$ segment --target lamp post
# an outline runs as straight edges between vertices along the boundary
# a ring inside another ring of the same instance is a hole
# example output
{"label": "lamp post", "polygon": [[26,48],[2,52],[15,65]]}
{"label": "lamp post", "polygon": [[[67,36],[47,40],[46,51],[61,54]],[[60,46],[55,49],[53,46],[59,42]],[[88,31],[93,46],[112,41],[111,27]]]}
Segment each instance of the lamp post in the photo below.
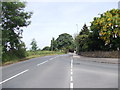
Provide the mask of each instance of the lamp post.
{"label": "lamp post", "polygon": [[78,24],[76,24],[77,28],[77,35],[78,33]]}
{"label": "lamp post", "polygon": [[[79,34],[78,31],[78,24],[76,24],[77,30],[77,36]],[[78,49],[76,44],[76,49],[74,53],[77,54],[77,49]]]}

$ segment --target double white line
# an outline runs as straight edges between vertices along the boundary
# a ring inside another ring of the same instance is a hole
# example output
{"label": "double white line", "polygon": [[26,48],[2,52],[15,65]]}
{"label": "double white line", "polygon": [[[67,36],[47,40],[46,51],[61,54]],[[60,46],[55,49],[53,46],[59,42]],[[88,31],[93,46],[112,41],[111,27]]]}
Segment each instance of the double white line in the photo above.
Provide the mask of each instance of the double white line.
{"label": "double white line", "polygon": [[71,57],[71,69],[70,82],[70,88],[73,89],[73,59]]}

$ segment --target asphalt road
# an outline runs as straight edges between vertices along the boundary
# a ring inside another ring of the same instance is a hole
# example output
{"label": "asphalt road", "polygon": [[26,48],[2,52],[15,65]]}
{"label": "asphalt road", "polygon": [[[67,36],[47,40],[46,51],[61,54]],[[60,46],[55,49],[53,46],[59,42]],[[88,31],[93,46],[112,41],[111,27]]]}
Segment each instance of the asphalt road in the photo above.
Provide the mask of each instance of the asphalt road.
{"label": "asphalt road", "polygon": [[41,57],[32,59],[14,64],[2,67],[2,80],[0,83],[1,86],[2,84],[2,88],[118,88],[118,65],[116,64],[112,64],[93,62],[91,60],[89,60],[93,58],[82,57],[79,57],[79,59],[76,55],[70,54],[66,54],[64,55],[57,55]]}

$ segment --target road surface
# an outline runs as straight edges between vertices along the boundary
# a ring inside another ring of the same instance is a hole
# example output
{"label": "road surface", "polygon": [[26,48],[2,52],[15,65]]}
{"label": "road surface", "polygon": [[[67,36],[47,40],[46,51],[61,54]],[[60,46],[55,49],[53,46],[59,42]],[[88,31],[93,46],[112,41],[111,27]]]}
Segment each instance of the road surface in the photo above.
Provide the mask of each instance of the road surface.
{"label": "road surface", "polygon": [[79,57],[79,59],[76,55],[72,54],[66,54],[64,55],[57,55],[41,57],[32,59],[14,64],[2,67],[2,80],[0,83],[1,86],[2,84],[2,88],[118,88],[118,65],[116,64],[112,64],[93,62],[91,60],[89,60],[93,58],[83,57]]}

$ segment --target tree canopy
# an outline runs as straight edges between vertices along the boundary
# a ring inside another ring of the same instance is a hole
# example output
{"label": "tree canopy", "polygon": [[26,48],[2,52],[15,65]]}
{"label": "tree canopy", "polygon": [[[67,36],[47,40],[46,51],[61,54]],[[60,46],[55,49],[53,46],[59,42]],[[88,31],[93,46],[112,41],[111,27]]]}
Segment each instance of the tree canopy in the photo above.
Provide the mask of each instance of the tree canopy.
{"label": "tree canopy", "polygon": [[117,50],[117,48],[120,48],[120,13],[119,15],[120,11],[119,9],[113,9],[109,11],[107,11],[104,13],[99,16],[101,17],[96,17],[95,16],[94,21],[91,22],[91,31],[97,35],[97,37],[101,39],[102,41],[103,39],[106,45],[107,45],[114,50]]}
{"label": "tree canopy", "polygon": [[72,47],[74,47],[73,38],[70,34],[64,33],[62,35],[61,33],[57,39],[56,38],[57,43],[57,47],[59,50],[63,50],[66,49],[67,51]]}
{"label": "tree canopy", "polygon": [[[18,54],[16,53],[21,53],[21,49],[24,48],[25,50],[25,44],[21,41],[23,29],[22,31],[21,27],[28,26],[30,23],[31,22],[27,19],[30,19],[32,14],[31,12],[27,12],[24,10],[25,6],[25,3],[23,2],[17,1],[15,2],[2,2],[2,9],[1,13],[2,13],[1,17],[2,23],[1,22],[2,26],[2,40],[3,60],[5,56],[6,58],[5,53],[6,55],[9,51],[11,53],[15,51],[19,51],[18,52],[13,54],[16,56],[20,56],[18,55],[20,54],[16,55]],[[25,55],[21,56],[22,57]]]}
{"label": "tree canopy", "polygon": [[102,14],[101,13],[99,17],[94,17],[93,21],[91,23],[90,30],[88,29],[86,25],[84,25],[79,34],[80,35],[77,35],[75,39],[76,43],[77,51],[78,53],[82,51],[87,51],[104,50],[106,51],[111,50],[118,50],[120,47],[120,21],[119,23],[120,19],[120,10],[118,9],[113,9],[108,11],[107,11]]}
{"label": "tree canopy", "polygon": [[76,48],[78,50],[76,50],[78,54],[80,51],[85,51],[89,50],[88,43],[89,43],[88,39],[89,40],[88,36],[89,34],[90,33],[88,28],[86,24],[84,24],[79,34],[79,36],[78,34],[75,38]]}

